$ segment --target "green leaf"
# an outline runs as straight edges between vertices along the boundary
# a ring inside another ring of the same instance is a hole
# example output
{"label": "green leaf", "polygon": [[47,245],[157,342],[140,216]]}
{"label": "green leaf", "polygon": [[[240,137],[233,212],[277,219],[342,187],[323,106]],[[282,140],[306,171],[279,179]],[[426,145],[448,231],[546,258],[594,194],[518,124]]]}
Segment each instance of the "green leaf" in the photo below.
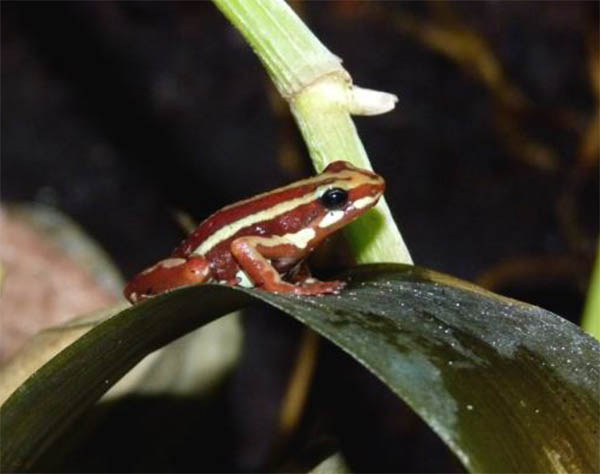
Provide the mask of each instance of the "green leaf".
{"label": "green leaf", "polygon": [[600,340],[600,239],[598,243],[595,263],[590,280],[587,298],[585,304],[582,320],[582,328],[587,332]]}
{"label": "green leaf", "polygon": [[599,343],[574,325],[545,310],[504,298],[447,276],[415,267],[389,264],[359,267],[346,274],[351,281],[343,295],[310,298],[279,295],[253,290],[207,285],[183,288],[124,311],[92,329],[31,376],[2,406],[0,425],[2,435],[1,455],[4,471],[30,470],[43,451],[76,420],[78,415],[149,352],[215,318],[257,299],[283,310],[324,335],[365,365],[417,412],[438,433],[470,471],[503,472],[600,472],[597,450],[600,413]]}

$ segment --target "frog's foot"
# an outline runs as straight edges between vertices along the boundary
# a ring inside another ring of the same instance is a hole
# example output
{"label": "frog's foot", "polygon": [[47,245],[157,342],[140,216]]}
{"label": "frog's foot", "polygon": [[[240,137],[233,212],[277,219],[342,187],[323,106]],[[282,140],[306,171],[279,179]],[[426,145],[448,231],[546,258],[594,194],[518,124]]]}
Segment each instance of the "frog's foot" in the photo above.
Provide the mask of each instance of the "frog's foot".
{"label": "frog's foot", "polygon": [[330,281],[324,282],[312,277],[310,270],[304,260],[295,272],[289,276],[289,281],[294,284],[294,290],[290,292],[295,294],[308,295],[337,294],[346,286],[346,282],[340,281]]}

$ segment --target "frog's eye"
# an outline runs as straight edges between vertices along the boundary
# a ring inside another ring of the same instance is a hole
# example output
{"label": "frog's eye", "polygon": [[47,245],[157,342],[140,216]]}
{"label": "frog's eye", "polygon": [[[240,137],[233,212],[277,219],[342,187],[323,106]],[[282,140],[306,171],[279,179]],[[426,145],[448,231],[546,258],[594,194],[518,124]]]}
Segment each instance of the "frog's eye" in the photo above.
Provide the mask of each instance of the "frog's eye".
{"label": "frog's eye", "polygon": [[347,202],[348,198],[348,193],[346,190],[339,188],[333,188],[328,190],[322,195],[320,199],[323,205],[328,209],[337,209],[343,206]]}

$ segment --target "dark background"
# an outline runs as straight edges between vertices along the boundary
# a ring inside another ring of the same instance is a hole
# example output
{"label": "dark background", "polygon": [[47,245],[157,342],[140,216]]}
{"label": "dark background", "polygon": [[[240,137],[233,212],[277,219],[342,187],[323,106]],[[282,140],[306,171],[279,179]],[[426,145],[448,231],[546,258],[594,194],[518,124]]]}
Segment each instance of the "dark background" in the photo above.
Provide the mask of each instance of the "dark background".
{"label": "dark background", "polygon": [[[597,2],[337,2],[293,2],[294,7],[325,45],[341,58],[357,85],[396,93],[400,99],[394,112],[355,121],[374,168],[389,182],[386,197],[416,263],[483,284],[495,291],[542,306],[579,323],[598,235],[598,127],[600,70]],[[224,205],[311,174],[312,170],[301,138],[255,55],[212,3],[140,2],[23,3],[2,2],[2,200],[49,203],[77,221],[104,247],[127,277],[168,254],[183,235],[173,213],[182,210],[199,220]],[[336,446],[342,448],[355,471],[447,471],[460,468],[440,443],[383,385],[337,350],[324,342],[304,421],[294,439],[274,458],[277,410],[298,345],[300,327],[285,319],[256,310],[246,321],[246,356],[218,399],[202,409],[195,401],[137,400],[115,408],[89,441],[57,469],[100,471],[252,471],[294,466]],[[161,416],[147,427],[148,413],[168,413],[168,422]],[[167,436],[172,442],[153,447],[159,436]]]}

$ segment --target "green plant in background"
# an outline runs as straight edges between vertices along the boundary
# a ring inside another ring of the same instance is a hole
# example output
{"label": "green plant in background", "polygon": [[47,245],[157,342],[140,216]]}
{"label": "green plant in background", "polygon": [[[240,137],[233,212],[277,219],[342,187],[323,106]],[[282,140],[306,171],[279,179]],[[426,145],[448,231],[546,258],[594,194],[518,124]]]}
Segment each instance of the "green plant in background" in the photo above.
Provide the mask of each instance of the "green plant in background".
{"label": "green plant in background", "polygon": [[[234,0],[215,0],[215,4],[238,29],[259,57],[283,98],[287,100],[305,140],[316,170],[320,172],[332,161],[343,159],[351,162],[361,168],[372,169],[369,161],[350,115],[372,115],[386,112],[394,108],[396,100],[395,95],[360,88],[353,85],[349,73],[341,66],[341,59],[333,54],[324,46],[284,1]],[[412,263],[412,259],[383,198],[375,209],[348,227],[349,240],[358,263],[383,262]]]}
{"label": "green plant in background", "polygon": [[590,281],[589,288],[582,321],[582,325],[583,329],[600,340],[600,243],[599,241],[596,258]]}
{"label": "green plant in background", "polygon": [[[150,352],[219,317],[257,300],[292,316],[329,339],[369,369],[433,428],[470,472],[599,472],[597,437],[600,427],[600,344],[574,325],[547,311],[494,294],[448,276],[410,265],[410,256],[384,202],[371,215],[356,222],[348,232],[359,263],[393,262],[360,266],[347,272],[350,287],[338,297],[299,297],[270,294],[258,290],[205,285],[180,289],[125,310],[118,308],[92,323],[74,342],[37,369],[20,387],[4,387],[0,421],[2,470],[7,471],[32,470],[59,437],[72,427],[80,414]],[[383,113],[393,107],[395,99],[392,95],[353,87],[338,58],[328,51],[282,0],[214,0],[216,4],[249,41],[292,110],[307,143],[315,167],[319,172],[328,162],[342,157],[362,167],[370,166],[349,114]]]}

